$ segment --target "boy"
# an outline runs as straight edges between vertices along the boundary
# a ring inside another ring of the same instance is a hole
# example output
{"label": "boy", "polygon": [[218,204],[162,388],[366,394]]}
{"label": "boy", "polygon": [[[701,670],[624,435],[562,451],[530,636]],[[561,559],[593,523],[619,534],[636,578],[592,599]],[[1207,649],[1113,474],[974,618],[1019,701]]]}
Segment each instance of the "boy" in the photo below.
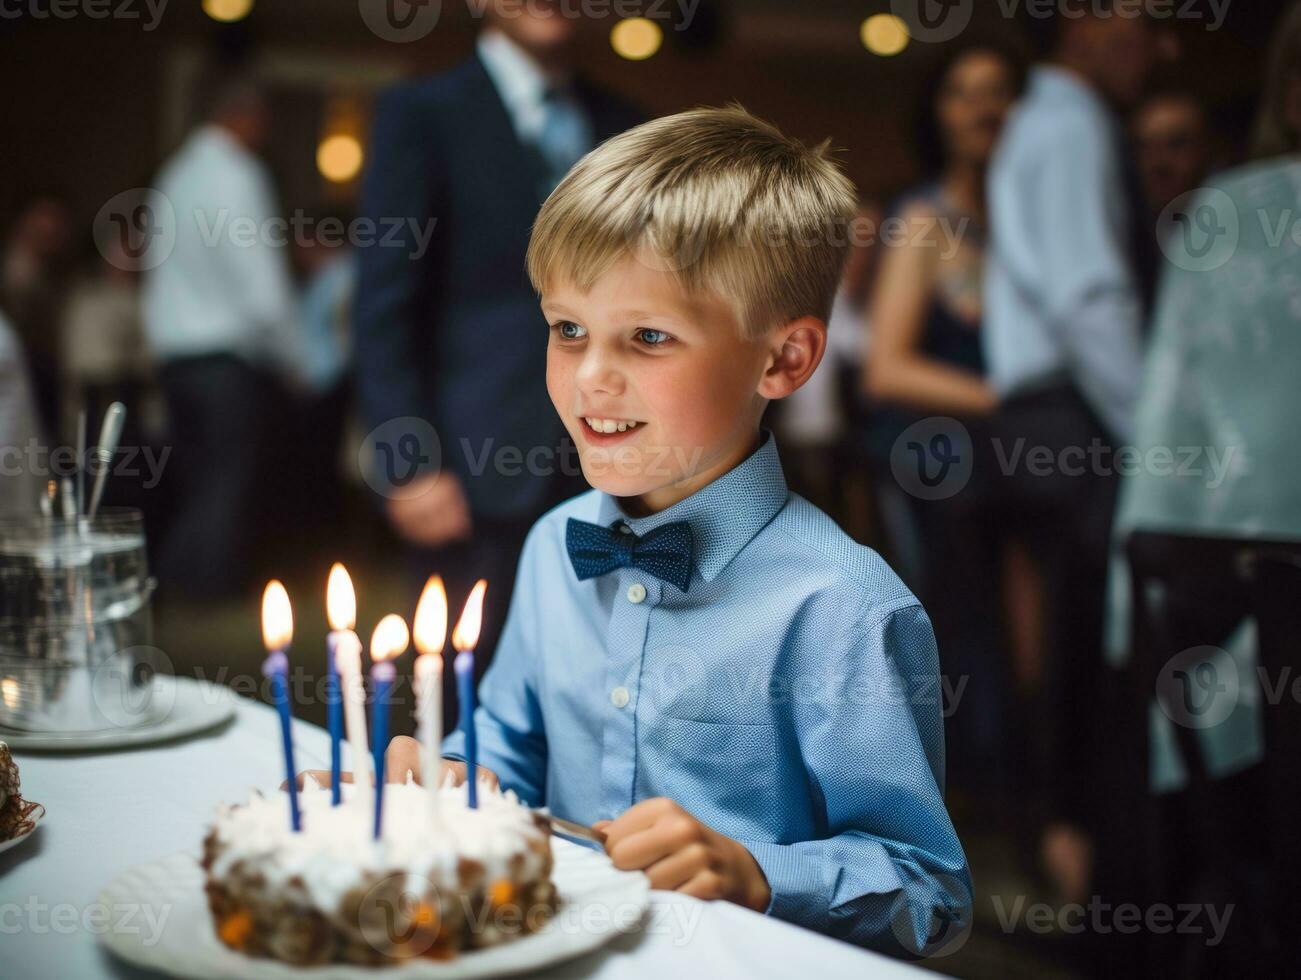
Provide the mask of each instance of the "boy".
{"label": "boy", "polygon": [[[737,108],[697,110],[647,123],[607,142],[580,161],[548,199],[535,222],[527,264],[550,328],[546,378],[550,397],[578,448],[584,476],[596,488],[543,516],[527,539],[497,658],[483,679],[477,725],[481,762],[526,801],[604,830],[615,866],[646,871],[654,887],[728,900],[864,945],[922,955],[953,938],[968,919],[970,887],[966,862],[944,806],[942,725],[936,690],[937,657],[931,624],[913,596],[874,552],[853,542],[824,514],[786,489],[772,436],[759,428],[764,406],[805,384],[824,354],[827,315],[839,277],[856,195],[835,164]],[[390,749],[389,773],[419,768],[414,743],[399,739]],[[456,732],[443,742],[447,759],[464,761]]]}

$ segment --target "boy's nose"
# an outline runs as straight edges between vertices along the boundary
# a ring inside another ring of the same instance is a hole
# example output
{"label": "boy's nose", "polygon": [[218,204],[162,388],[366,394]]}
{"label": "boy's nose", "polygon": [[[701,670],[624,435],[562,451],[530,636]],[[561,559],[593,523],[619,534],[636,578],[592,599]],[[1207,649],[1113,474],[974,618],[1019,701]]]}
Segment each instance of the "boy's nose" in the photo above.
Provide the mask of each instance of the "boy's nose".
{"label": "boy's nose", "polygon": [[612,358],[598,351],[592,350],[585,355],[579,367],[576,378],[576,385],[581,393],[621,394],[624,387],[624,379],[618,367]]}

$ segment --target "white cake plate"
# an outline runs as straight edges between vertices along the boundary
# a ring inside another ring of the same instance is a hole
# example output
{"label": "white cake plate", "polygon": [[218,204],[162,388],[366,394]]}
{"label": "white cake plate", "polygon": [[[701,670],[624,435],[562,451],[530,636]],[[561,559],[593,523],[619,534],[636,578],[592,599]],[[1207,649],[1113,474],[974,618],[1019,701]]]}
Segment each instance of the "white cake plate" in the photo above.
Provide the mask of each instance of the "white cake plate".
{"label": "white cake plate", "polygon": [[61,733],[38,733],[0,727],[0,737],[12,750],[32,752],[106,750],[164,742],[201,732],[223,723],[235,713],[237,696],[227,687],[202,680],[178,676],[156,675],[151,707],[157,709],[158,721],[91,732]]}
{"label": "white cake plate", "polygon": [[168,910],[160,935],[146,929],[103,932],[101,938],[113,953],[134,965],[181,978],[263,978],[329,980],[384,977],[394,980],[476,978],[528,972],[584,954],[639,926],[649,904],[649,880],[640,872],[618,871],[603,852],[553,838],[553,878],[561,898],[555,918],[538,932],[488,948],[466,952],[449,961],[417,959],[381,968],[339,964],[299,968],[279,961],[249,957],[227,947],[218,940],[204,891],[204,874],[193,854],[181,853],[125,871],[101,892],[97,901],[110,908],[148,906]]}
{"label": "white cake plate", "polygon": [[44,817],[44,808],[42,807],[32,815],[30,818],[34,826],[24,834],[14,837],[6,841],[0,842],[0,854],[16,846],[26,840],[34,834],[38,828],[40,822]]}

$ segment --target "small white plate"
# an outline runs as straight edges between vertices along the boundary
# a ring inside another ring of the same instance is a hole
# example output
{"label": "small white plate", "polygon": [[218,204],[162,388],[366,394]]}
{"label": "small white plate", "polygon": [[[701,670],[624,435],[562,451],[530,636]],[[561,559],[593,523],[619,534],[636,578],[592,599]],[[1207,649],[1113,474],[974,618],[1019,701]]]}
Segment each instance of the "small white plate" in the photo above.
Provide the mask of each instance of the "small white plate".
{"label": "small white plate", "polygon": [[202,680],[178,676],[156,675],[149,709],[160,719],[152,723],[93,732],[67,733],[38,733],[0,727],[0,737],[15,751],[79,751],[124,748],[167,741],[204,731],[226,721],[236,710],[236,695],[229,688]]}
{"label": "small white plate", "polygon": [[138,966],[183,978],[275,978],[279,980],[335,980],[383,977],[395,980],[475,978],[528,972],[587,953],[639,925],[649,905],[649,880],[640,872],[618,871],[602,852],[553,838],[553,879],[561,896],[556,916],[538,932],[446,961],[418,959],[380,968],[341,964],[299,968],[276,960],[248,957],[227,947],[218,940],[204,890],[204,874],[193,853],[181,853],[125,871],[100,893],[98,901],[111,908],[141,905],[170,909],[159,935],[146,930],[106,931],[100,937],[114,954]]}
{"label": "small white plate", "polygon": [[2,853],[26,840],[34,834],[45,814],[44,807],[40,807],[28,818],[32,821],[33,826],[30,830],[23,834],[0,843],[0,853]]}

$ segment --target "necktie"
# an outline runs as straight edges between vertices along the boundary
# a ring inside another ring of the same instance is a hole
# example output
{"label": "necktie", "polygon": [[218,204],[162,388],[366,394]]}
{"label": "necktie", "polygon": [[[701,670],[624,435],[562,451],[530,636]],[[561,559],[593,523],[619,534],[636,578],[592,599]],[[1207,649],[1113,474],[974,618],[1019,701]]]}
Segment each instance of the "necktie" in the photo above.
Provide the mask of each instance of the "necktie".
{"label": "necktie", "polygon": [[592,139],[590,125],[580,104],[567,88],[551,87],[543,94],[543,109],[542,124],[536,139],[536,147],[543,160],[546,171],[543,180],[543,197],[549,194],[569,170],[591,147]]}
{"label": "necktie", "polygon": [[619,568],[637,568],[676,586],[683,592],[687,591],[692,571],[692,532],[687,522],[675,522],[663,525],[642,536],[635,535],[625,523],[617,521],[610,528],[570,518],[566,530],[566,546],[572,564],[579,579],[584,580],[606,574]]}

